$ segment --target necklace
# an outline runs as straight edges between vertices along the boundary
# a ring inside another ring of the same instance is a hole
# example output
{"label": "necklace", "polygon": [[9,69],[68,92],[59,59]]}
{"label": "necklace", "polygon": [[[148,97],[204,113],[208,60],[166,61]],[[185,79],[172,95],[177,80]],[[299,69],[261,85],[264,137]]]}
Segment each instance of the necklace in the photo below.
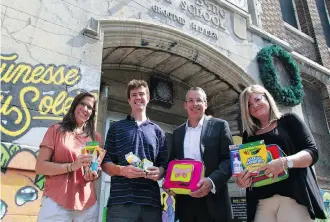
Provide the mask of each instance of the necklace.
{"label": "necklace", "polygon": [[261,131],[269,127],[274,121],[275,120],[271,121],[270,122],[267,126],[260,128],[262,127],[258,127],[258,131]]}
{"label": "necklace", "polygon": [[73,132],[74,135],[76,136],[81,135],[85,133],[84,131],[78,132],[79,131],[75,129]]}

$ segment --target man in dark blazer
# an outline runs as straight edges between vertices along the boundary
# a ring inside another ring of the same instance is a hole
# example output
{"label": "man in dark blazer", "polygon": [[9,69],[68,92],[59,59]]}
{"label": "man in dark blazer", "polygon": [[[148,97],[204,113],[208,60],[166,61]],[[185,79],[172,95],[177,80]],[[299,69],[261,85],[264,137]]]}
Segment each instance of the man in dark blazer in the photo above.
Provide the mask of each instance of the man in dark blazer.
{"label": "man in dark blazer", "polygon": [[[203,89],[198,87],[194,87],[189,89],[186,95],[186,100],[184,105],[188,115],[188,121],[173,131],[173,144],[169,153],[169,160],[188,158],[203,161],[205,168],[205,177],[200,180],[199,184],[199,189],[189,195],[176,195],[176,216],[180,222],[226,222],[231,220],[232,216],[231,205],[228,191],[227,182],[231,176],[231,170],[229,152],[229,145],[233,144],[232,138],[228,124],[225,120],[211,117],[204,115],[207,108],[207,102],[206,95]],[[171,191],[170,194],[174,195]]]}

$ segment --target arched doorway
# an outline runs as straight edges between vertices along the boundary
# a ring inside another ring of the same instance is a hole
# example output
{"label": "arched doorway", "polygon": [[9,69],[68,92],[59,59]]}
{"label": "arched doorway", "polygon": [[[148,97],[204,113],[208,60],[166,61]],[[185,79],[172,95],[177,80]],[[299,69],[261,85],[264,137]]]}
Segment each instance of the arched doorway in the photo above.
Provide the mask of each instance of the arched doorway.
{"label": "arched doorway", "polygon": [[110,86],[110,90],[109,99],[116,101],[114,102],[108,102],[114,106],[115,111],[126,111],[125,103],[128,109],[126,96],[122,88],[130,80],[134,78],[141,78],[149,81],[150,76],[159,76],[173,83],[174,97],[174,102],[171,107],[165,109],[153,104],[149,105],[150,111],[150,118],[160,122],[159,115],[153,113],[163,112],[169,124],[174,124],[185,119],[185,113],[182,107],[186,90],[192,86],[200,86],[206,91],[208,98],[208,106],[214,116],[227,120],[234,134],[238,134],[241,131],[238,104],[238,96],[242,89],[254,82],[246,72],[222,53],[205,43],[176,29],[163,25],[143,22],[135,20],[103,20],[101,24],[104,34],[103,58],[102,69],[103,73],[102,78],[102,82]]}
{"label": "arched doorway", "polygon": [[[227,120],[230,126],[233,135],[238,135],[242,132],[238,99],[241,91],[246,87],[254,83],[247,73],[222,53],[206,43],[200,40],[173,28],[159,24],[143,22],[136,20],[106,20],[101,21],[103,44],[102,77],[101,82],[109,89],[107,96],[99,105],[98,126],[104,125],[103,129],[97,129],[105,135],[110,121],[115,121],[130,113],[130,108],[127,102],[126,85],[132,79],[143,79],[149,82],[149,87],[153,88],[150,78],[157,77],[171,83],[173,92],[173,101],[170,105],[151,102],[148,106],[147,114],[150,119],[157,122],[165,132],[171,133],[174,128],[186,121],[186,113],[183,106],[187,89],[193,86],[200,86],[206,91],[208,99],[208,106],[213,116]],[[101,195],[101,207],[109,195],[110,183],[110,177],[102,177],[101,194],[103,190],[105,195]]]}

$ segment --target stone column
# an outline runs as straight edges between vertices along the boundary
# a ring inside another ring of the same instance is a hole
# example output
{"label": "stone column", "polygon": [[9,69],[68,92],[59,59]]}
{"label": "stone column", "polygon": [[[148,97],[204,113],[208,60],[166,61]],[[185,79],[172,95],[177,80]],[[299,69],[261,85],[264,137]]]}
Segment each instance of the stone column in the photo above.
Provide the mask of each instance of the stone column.
{"label": "stone column", "polygon": [[322,92],[322,100],[325,114],[327,122],[328,127],[328,131],[330,135],[330,83],[327,83],[326,86]]}
{"label": "stone column", "polygon": [[[97,116],[97,120],[96,131],[101,135],[103,146],[105,142],[106,119],[107,113],[108,100],[108,96],[109,86],[101,84],[100,91],[100,93],[98,103]],[[100,196],[101,186],[102,181],[100,178],[96,183],[96,191],[99,201]]]}
{"label": "stone column", "polygon": [[[325,84],[325,87],[321,90],[321,94],[324,111],[327,124],[328,135],[330,136],[330,84],[329,82]],[[321,175],[317,175],[317,177],[320,187],[324,189],[330,189],[330,173],[327,168],[325,169],[318,169],[322,171]],[[328,146],[323,146],[321,154],[319,151],[319,160],[327,161],[330,157],[330,147]]]}

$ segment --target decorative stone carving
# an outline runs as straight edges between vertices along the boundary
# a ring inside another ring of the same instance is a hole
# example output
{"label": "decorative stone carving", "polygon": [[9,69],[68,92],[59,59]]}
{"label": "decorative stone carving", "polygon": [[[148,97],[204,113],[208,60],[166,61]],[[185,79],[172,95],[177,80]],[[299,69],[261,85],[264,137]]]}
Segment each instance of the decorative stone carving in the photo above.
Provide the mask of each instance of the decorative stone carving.
{"label": "decorative stone carving", "polygon": [[233,13],[233,29],[236,36],[241,39],[245,40],[247,37],[247,23],[245,18],[235,13]]}

